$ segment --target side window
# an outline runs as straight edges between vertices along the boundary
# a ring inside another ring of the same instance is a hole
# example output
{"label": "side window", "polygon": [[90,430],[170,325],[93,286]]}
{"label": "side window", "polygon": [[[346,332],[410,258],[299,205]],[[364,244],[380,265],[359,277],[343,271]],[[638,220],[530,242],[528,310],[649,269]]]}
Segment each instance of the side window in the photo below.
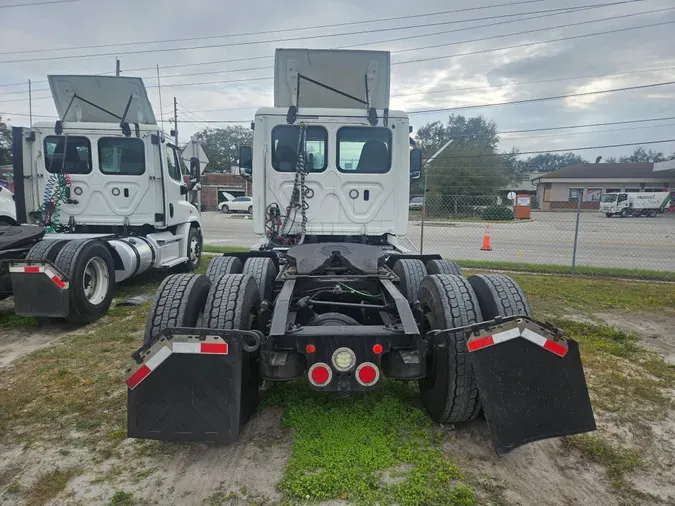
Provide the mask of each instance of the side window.
{"label": "side window", "polygon": [[[300,130],[300,126],[283,125],[273,127],[272,134],[272,141],[273,145],[272,156],[272,165],[275,170],[281,172],[295,172],[297,155],[298,137]],[[320,172],[326,169],[327,165],[327,132],[323,127],[313,126],[307,127],[306,146],[307,156],[305,162],[305,168],[307,172]]]}
{"label": "side window", "polygon": [[622,202],[627,200],[628,198],[629,197],[625,194],[619,194],[618,198],[618,202]]}
{"label": "side window", "polygon": [[167,168],[169,176],[173,179],[182,183],[181,178],[180,171],[174,146],[166,144],[167,160]]}
{"label": "side window", "polygon": [[101,173],[111,175],[141,175],[145,173],[145,150],[143,141],[139,139],[129,138],[102,138],[98,140],[99,166]]}
{"label": "side window", "polygon": [[391,166],[391,149],[392,137],[391,132],[388,128],[366,127],[342,127],[337,134],[338,155],[337,160],[338,169],[342,172],[367,173],[385,173],[389,171]]}
{"label": "side window", "polygon": [[47,136],[44,140],[44,157],[45,169],[51,173],[88,174],[92,171],[91,145],[88,138],[79,136]]}

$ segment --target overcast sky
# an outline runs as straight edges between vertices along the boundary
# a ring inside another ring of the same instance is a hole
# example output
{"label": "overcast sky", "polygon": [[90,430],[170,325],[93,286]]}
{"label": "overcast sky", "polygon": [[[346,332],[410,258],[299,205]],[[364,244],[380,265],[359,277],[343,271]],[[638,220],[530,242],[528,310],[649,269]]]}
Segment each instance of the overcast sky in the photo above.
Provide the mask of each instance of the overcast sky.
{"label": "overcast sky", "polygon": [[[440,12],[468,8],[474,4],[457,0],[404,1],[400,0],[272,0],[240,2],[209,0],[80,0],[29,7],[3,7],[41,0],[0,0],[0,113],[12,124],[28,124],[28,112],[27,85],[3,86],[33,80],[33,115],[56,115],[45,79],[47,74],[94,74],[115,72],[115,55],[119,55],[123,75],[143,77],[157,117],[160,113],[155,65],[160,65],[164,119],[172,117],[173,96],[179,102],[179,120],[244,120],[248,125],[258,107],[273,105],[273,49],[283,47],[378,49],[392,51],[391,108],[410,111],[487,104],[675,81],[675,0],[644,0],[573,12],[541,12],[556,9],[614,3],[610,0],[544,0],[538,1],[482,0],[476,5],[494,7],[444,14]],[[502,131],[675,117],[675,85],[514,105],[455,111],[468,116],[481,114],[494,121]],[[523,151],[549,150],[608,144],[635,143],[675,138],[675,119],[650,122],[502,135],[502,150],[517,146]],[[449,112],[411,114],[411,123],[416,128],[430,121],[446,120]],[[580,151],[585,158],[629,154],[633,147]],[[179,124],[183,141],[206,123]],[[612,30],[623,31],[535,45],[522,45]],[[675,142],[644,146],[669,154],[675,152]],[[153,41],[209,36],[203,40],[157,43]],[[521,47],[461,56],[447,56],[521,45]],[[422,14],[432,15],[384,21],[378,19]],[[567,24],[597,21],[575,26],[559,27]],[[661,24],[633,30],[625,28]],[[233,35],[267,31],[259,35]],[[105,47],[70,48],[109,44]],[[241,60],[236,62],[210,63],[224,60]]]}

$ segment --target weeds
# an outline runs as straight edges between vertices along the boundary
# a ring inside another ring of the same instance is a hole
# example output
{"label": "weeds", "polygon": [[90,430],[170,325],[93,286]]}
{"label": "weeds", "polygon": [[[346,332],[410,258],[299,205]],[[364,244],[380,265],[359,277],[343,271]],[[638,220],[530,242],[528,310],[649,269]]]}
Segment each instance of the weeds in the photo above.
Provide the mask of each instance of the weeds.
{"label": "weeds", "polygon": [[40,506],[46,503],[58,495],[58,493],[64,490],[69,480],[78,473],[74,468],[62,470],[57,468],[51,472],[40,475],[32,487],[24,492],[25,506]]}
{"label": "weeds", "polygon": [[612,482],[613,486],[619,488],[623,486],[623,478],[624,474],[633,470],[640,465],[640,459],[638,453],[612,444],[603,439],[597,435],[582,434],[565,438],[565,445],[569,448],[574,448],[580,451],[583,456],[591,461],[602,465],[606,468],[608,477]]}
{"label": "weeds", "polygon": [[107,505],[108,506],[133,506],[138,502],[134,495],[130,493],[117,490],[113,495]]}

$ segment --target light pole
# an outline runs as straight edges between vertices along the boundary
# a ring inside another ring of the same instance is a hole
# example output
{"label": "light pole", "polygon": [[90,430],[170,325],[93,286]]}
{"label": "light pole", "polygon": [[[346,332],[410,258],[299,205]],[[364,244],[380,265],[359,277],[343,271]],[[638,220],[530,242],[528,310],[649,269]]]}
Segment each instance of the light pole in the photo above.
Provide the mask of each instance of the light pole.
{"label": "light pole", "polygon": [[424,173],[423,196],[422,208],[421,227],[420,254],[423,254],[424,234],[425,223],[426,205],[427,182],[427,178],[429,170],[428,165],[431,162],[447,148],[455,139],[450,139],[435,153],[424,163]]}

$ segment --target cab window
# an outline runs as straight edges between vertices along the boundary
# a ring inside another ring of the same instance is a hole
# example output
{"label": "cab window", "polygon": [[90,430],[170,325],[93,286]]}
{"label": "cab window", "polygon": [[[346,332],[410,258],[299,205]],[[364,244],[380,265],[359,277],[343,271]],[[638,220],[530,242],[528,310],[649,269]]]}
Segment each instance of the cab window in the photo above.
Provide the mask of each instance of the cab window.
{"label": "cab window", "polygon": [[[273,127],[272,134],[272,141],[273,145],[272,156],[272,165],[275,170],[281,172],[296,172],[296,166],[298,143],[298,137],[300,130],[300,126],[283,125]],[[305,162],[305,172],[320,172],[326,169],[327,165],[327,132],[323,127],[313,126],[307,126],[306,145],[307,156]]]}
{"label": "cab window", "polygon": [[337,167],[341,172],[360,173],[385,173],[389,171],[391,166],[391,149],[392,137],[391,132],[388,128],[366,127],[342,127],[337,134],[337,144],[338,148]]}
{"label": "cab window", "polygon": [[88,138],[79,136],[47,136],[44,140],[44,157],[45,169],[51,173],[88,174],[92,171],[91,145]]}
{"label": "cab window", "polygon": [[111,175],[141,175],[145,173],[145,152],[143,140],[138,139],[128,138],[102,138],[98,140],[99,166],[101,173]]}
{"label": "cab window", "polygon": [[180,170],[177,159],[176,152],[174,146],[166,144],[167,162],[167,168],[169,176],[173,179],[177,181],[181,182]]}

